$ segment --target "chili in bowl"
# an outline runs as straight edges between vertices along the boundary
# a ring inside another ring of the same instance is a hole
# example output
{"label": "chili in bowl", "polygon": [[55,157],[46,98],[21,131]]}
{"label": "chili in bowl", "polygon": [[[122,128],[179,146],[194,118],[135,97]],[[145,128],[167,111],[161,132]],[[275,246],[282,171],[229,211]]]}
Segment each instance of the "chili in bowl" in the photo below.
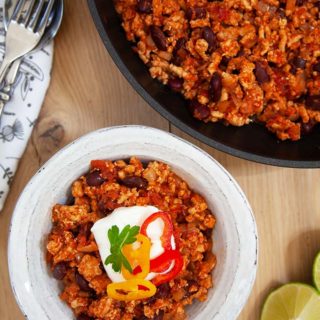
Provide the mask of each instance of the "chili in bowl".
{"label": "chili in bowl", "polygon": [[252,211],[241,189],[225,169],[207,154],[193,145],[175,136],[157,129],[140,126],[123,126],[102,129],[82,137],[60,151],[42,167],[25,188],[16,206],[11,224],[8,255],[11,283],[19,305],[29,319],[199,319],[236,319],[247,299],[255,278],[257,263],[257,233]]}

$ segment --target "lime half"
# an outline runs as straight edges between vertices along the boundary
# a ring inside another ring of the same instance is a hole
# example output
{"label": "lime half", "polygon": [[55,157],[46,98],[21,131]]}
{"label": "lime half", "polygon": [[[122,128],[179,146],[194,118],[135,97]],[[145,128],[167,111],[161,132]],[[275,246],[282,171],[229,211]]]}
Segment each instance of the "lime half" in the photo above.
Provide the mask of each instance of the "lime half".
{"label": "lime half", "polygon": [[270,293],[266,300],[262,311],[261,320],[320,320],[320,296],[314,288],[305,284],[293,283],[289,283]]}
{"label": "lime half", "polygon": [[313,268],[313,281],[315,286],[318,291],[320,291],[320,252],[319,252],[316,257],[314,261]]}

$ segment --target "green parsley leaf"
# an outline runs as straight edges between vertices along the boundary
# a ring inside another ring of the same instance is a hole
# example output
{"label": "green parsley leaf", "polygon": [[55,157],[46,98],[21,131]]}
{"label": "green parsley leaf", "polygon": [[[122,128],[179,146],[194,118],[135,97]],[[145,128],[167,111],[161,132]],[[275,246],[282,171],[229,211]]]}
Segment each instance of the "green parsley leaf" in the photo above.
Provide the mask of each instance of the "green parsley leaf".
{"label": "green parsley leaf", "polygon": [[114,225],[113,227],[108,230],[108,237],[111,243],[114,243],[117,238],[119,235],[119,230],[118,226]]}
{"label": "green parsley leaf", "polygon": [[105,260],[104,264],[105,262],[105,265],[109,265],[107,264],[112,263],[114,262],[114,256],[113,255],[109,255]]}
{"label": "green parsley leaf", "polygon": [[127,270],[131,273],[133,272],[132,269],[131,265],[130,264],[124,255],[121,253],[122,255],[122,263]]}
{"label": "green parsley leaf", "polygon": [[115,272],[120,272],[122,264],[129,272],[133,273],[132,272],[132,268],[130,264],[122,252],[123,245],[135,243],[136,237],[140,230],[140,226],[133,226],[127,225],[123,228],[121,232],[117,226],[113,225],[108,231],[108,237],[110,244],[110,254],[105,260],[105,265],[112,264],[112,267]]}

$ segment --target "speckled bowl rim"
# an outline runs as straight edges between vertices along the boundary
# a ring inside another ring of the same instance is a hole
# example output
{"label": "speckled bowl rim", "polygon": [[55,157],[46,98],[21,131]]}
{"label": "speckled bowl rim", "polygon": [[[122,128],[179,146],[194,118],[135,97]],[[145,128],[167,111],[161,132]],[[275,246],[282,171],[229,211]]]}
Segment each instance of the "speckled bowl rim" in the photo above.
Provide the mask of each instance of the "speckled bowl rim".
{"label": "speckled bowl rim", "polygon": [[[138,125],[123,125],[104,128],[85,134],[64,147],[55,154],[41,167],[29,181],[20,195],[15,207],[9,227],[8,244],[8,261],[10,281],[13,293],[18,304],[26,319],[28,319],[27,308],[20,300],[18,292],[22,289],[18,288],[21,284],[15,282],[13,271],[15,265],[10,258],[13,254],[14,240],[12,235],[15,227],[14,224],[18,217],[17,209],[23,201],[25,196],[32,187],[33,183],[38,179],[38,177],[45,174],[45,168],[55,162],[61,154],[66,153],[74,145],[82,141],[110,130],[117,130],[136,129],[148,131],[159,134],[166,135],[171,138],[175,139],[179,143],[183,143],[196,150],[202,156],[213,162],[225,177],[232,185],[238,194],[242,199],[247,211],[251,229],[250,232],[255,240],[254,243],[254,249],[251,253],[254,257],[254,264],[247,267],[250,272],[250,276],[246,280],[246,284],[239,285],[238,292],[229,291],[225,299],[230,303],[230,295],[234,298],[238,298],[237,303],[234,303],[233,308],[233,317],[228,320],[236,319],[242,310],[252,290],[256,275],[258,258],[258,238],[256,222],[251,208],[245,195],[239,185],[225,168],[205,151],[189,142],[171,133],[158,129],[150,127]],[[219,317],[219,309],[212,319],[226,320]],[[232,289],[235,281],[233,278]]]}

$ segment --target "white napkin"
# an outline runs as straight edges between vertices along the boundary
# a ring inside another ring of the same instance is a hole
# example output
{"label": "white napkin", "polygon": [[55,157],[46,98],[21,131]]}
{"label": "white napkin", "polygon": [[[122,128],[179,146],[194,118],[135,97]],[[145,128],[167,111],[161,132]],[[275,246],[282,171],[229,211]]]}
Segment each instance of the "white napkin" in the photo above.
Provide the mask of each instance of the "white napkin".
{"label": "white napkin", "polygon": [[[7,104],[4,109],[1,119],[0,130],[0,212],[2,209],[20,159],[26,147],[27,143],[37,119],[50,81],[50,73],[52,64],[53,52],[53,42],[43,49],[26,57],[21,64],[12,99]],[[5,30],[3,26],[3,11],[2,11],[4,0],[0,0],[0,59],[3,59],[5,35]]]}

